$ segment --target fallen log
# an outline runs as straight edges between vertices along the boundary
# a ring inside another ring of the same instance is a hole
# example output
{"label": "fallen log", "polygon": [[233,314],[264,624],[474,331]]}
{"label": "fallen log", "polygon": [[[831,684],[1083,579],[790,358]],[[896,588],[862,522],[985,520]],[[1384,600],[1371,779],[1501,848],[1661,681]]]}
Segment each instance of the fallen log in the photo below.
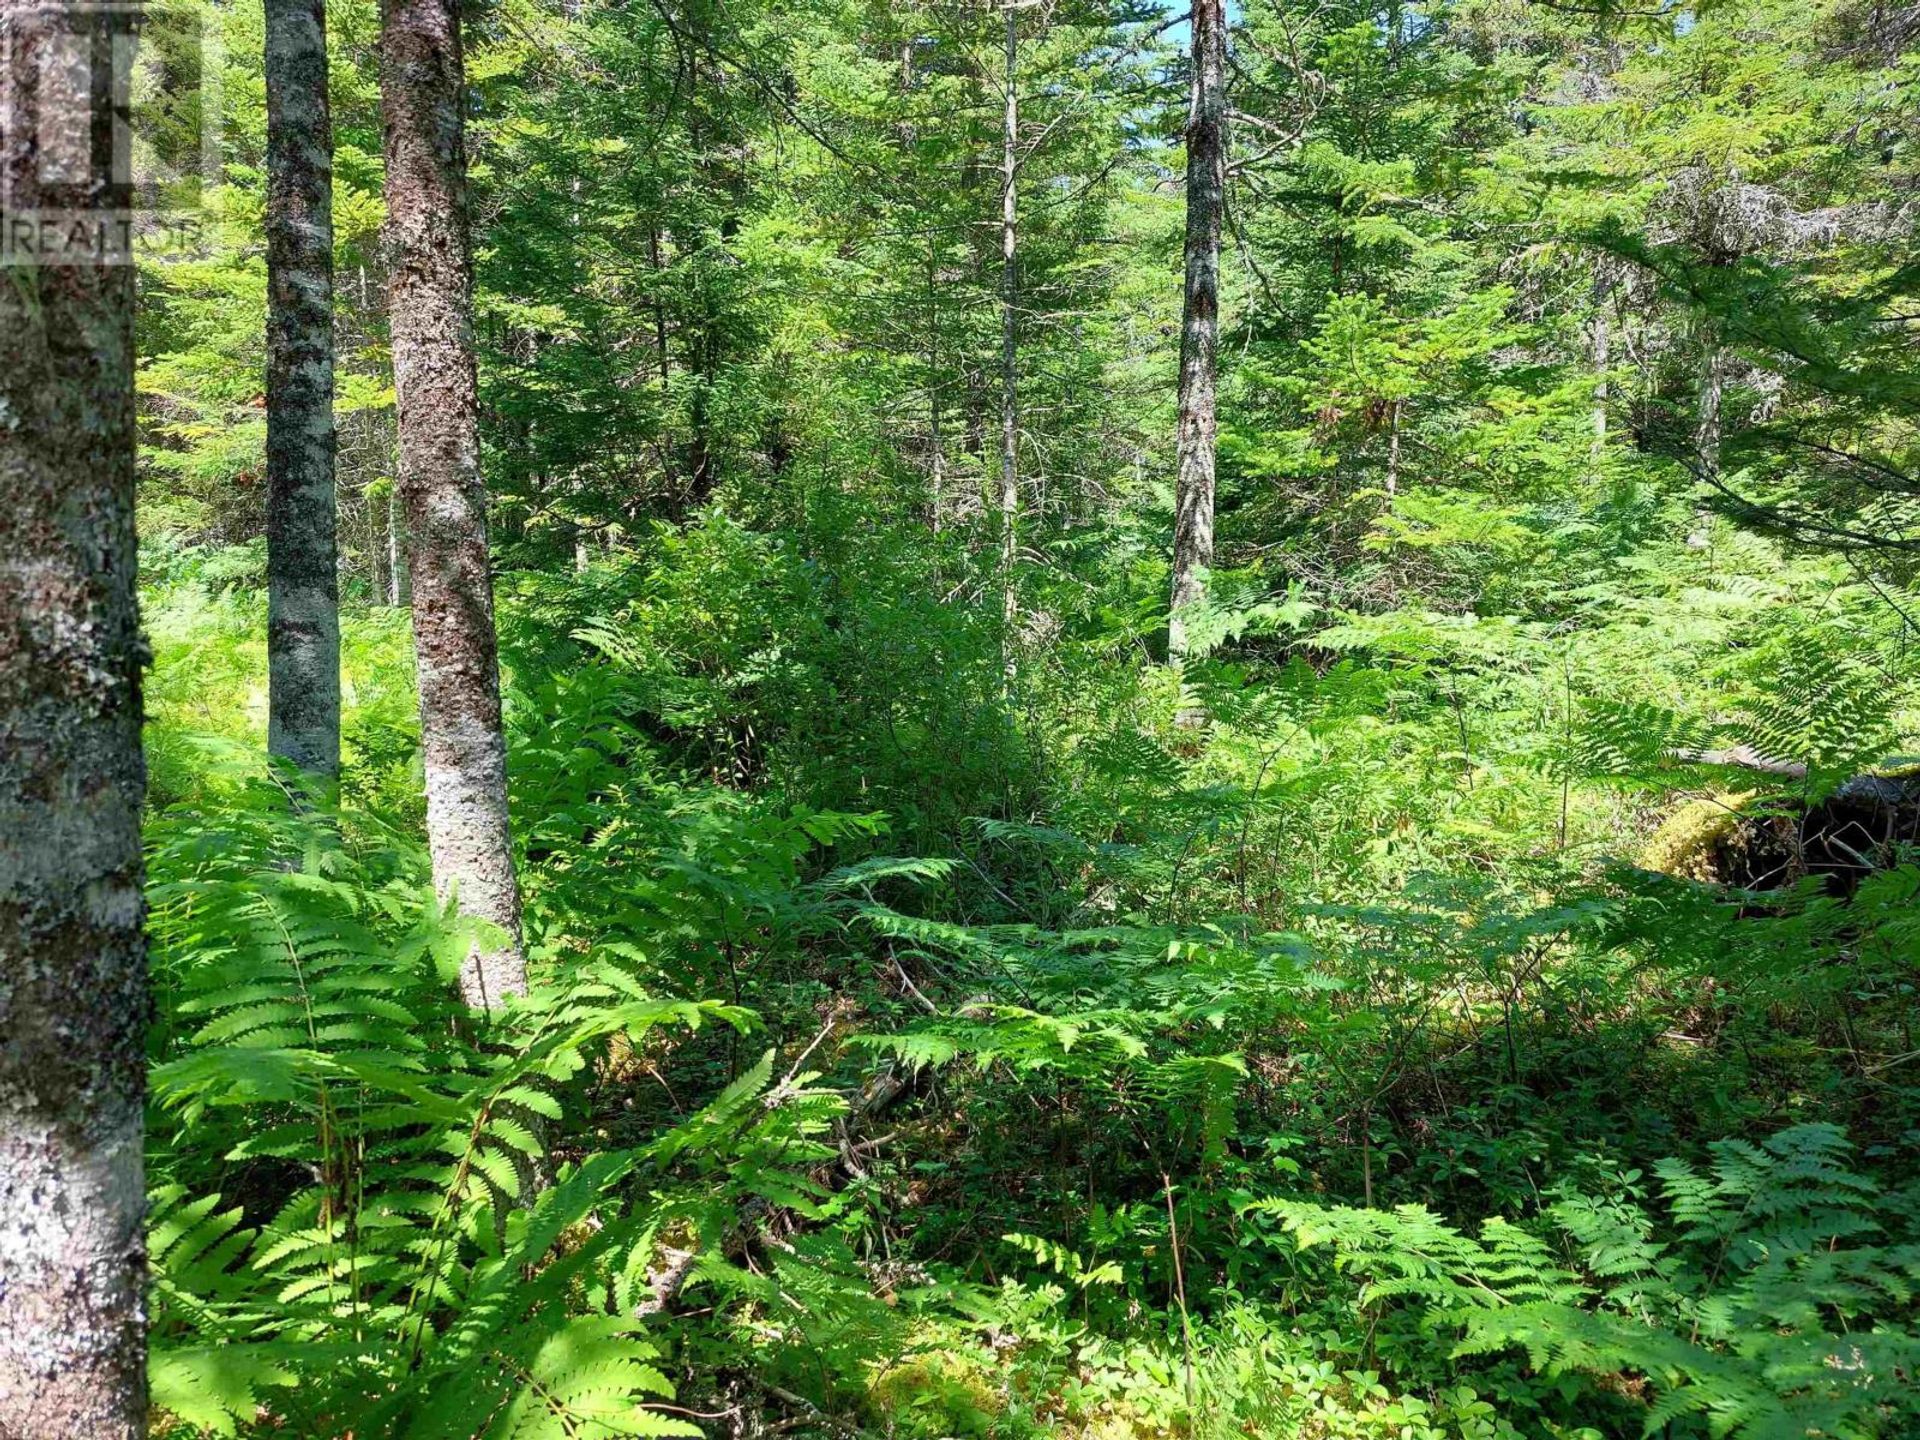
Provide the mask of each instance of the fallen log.
{"label": "fallen log", "polygon": [[[1649,838],[1638,856],[1642,867],[1694,880],[1760,891],[1785,889],[1811,875],[1824,877],[1832,894],[1849,895],[1870,872],[1889,867],[1920,840],[1920,769],[1903,756],[1847,779],[1829,794],[1816,798],[1753,789],[1696,797],[1674,811]],[[1782,779],[1805,779],[1807,765],[1770,757],[1744,744],[1721,749],[1673,751],[1673,759],[1740,769]]]}

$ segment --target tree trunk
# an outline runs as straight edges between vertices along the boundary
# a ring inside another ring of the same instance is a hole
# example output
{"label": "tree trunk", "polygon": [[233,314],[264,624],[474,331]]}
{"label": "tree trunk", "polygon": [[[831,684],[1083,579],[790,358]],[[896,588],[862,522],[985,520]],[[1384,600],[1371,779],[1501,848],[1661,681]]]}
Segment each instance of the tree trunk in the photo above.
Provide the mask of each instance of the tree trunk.
{"label": "tree trunk", "polygon": [[341,704],[335,471],[331,145],[323,0],[267,0],[265,56],[268,192],[265,219],[268,272],[267,368],[269,753],[290,762],[299,772],[330,782],[339,774]]}
{"label": "tree trunk", "polygon": [[[1710,326],[1706,333],[1698,400],[1694,441],[1698,475],[1708,491],[1717,486],[1720,473],[1722,430],[1722,408],[1725,379],[1725,352],[1715,331]],[[1697,550],[1711,548],[1713,513],[1705,489],[1696,507],[1694,527],[1687,537],[1688,548]]]}
{"label": "tree trunk", "polygon": [[1000,291],[1002,318],[1001,372],[1001,442],[999,502],[1001,575],[1008,669],[1012,667],[1011,635],[1016,609],[1013,568],[1016,553],[1019,500],[1017,466],[1018,417],[1016,300],[1017,296],[1016,251],[1017,247],[1018,41],[1014,0],[1004,0],[1004,108],[1001,207],[1001,243],[1002,261]]}
{"label": "tree trunk", "polygon": [[388,588],[388,602],[393,609],[411,605],[411,581],[405,534],[405,517],[399,488],[397,481],[389,489],[387,502]]}
{"label": "tree trunk", "polygon": [[1719,477],[1722,426],[1721,415],[1725,375],[1725,355],[1716,335],[1708,334],[1698,396],[1695,448],[1701,477],[1711,483]]}
{"label": "tree trunk", "polygon": [[1194,0],[1192,11],[1192,99],[1187,131],[1185,281],[1178,395],[1177,474],[1169,637],[1169,657],[1176,665],[1188,651],[1182,609],[1204,597],[1206,572],[1212,565],[1217,439],[1216,392],[1220,253],[1225,181],[1225,24],[1223,0]]}
{"label": "tree trunk", "polygon": [[363,484],[360,493],[365,512],[367,537],[366,548],[370,604],[379,604],[386,593],[384,524],[383,509],[373,489]]}
{"label": "tree trunk", "polygon": [[[148,1001],[139,821],[144,780],[134,526],[133,270],[124,253],[7,266],[0,276],[0,414],[0,751],[0,1435],[35,1440],[140,1440],[146,1433],[142,1121]],[[92,135],[93,185],[71,185],[47,201],[66,213],[91,204],[90,219],[110,228],[129,197],[124,175],[109,177],[109,129],[84,112],[89,90],[101,94],[114,11],[7,1],[0,8],[15,78],[38,73],[41,93],[0,95],[7,144],[0,165],[10,224],[33,215],[44,154],[34,132]],[[61,62],[86,59],[51,36],[94,38],[94,82]]]}
{"label": "tree trunk", "polygon": [[1608,267],[1603,261],[1594,281],[1593,297],[1595,306],[1591,330],[1591,355],[1595,378],[1592,407],[1592,452],[1596,458],[1603,454],[1608,439],[1610,388],[1608,374],[1611,367],[1611,331],[1609,306],[1613,285]]}
{"label": "tree trunk", "polygon": [[491,921],[506,935],[501,946],[469,955],[461,971],[462,994],[474,1007],[490,1009],[527,988],[520,932],[520,899],[510,843],[504,742],[483,487],[479,467],[462,105],[463,61],[455,0],[383,0],[382,87],[391,278],[390,305],[399,449],[399,481],[407,521],[430,850],[436,888],[464,913]]}
{"label": "tree trunk", "polygon": [[662,292],[664,284],[664,268],[660,244],[660,232],[657,226],[649,226],[648,245],[651,268],[651,306],[654,325],[660,386],[664,394],[670,386],[670,363],[666,311]]}
{"label": "tree trunk", "polygon": [[930,237],[927,271],[928,323],[927,359],[927,388],[929,435],[929,462],[931,489],[930,529],[937,536],[942,531],[944,512],[944,462],[939,371],[939,330],[937,242]]}
{"label": "tree trunk", "polygon": [[1402,415],[1404,400],[1397,398],[1390,402],[1388,409],[1388,451],[1385,475],[1385,491],[1389,497],[1397,496],[1400,465]]}

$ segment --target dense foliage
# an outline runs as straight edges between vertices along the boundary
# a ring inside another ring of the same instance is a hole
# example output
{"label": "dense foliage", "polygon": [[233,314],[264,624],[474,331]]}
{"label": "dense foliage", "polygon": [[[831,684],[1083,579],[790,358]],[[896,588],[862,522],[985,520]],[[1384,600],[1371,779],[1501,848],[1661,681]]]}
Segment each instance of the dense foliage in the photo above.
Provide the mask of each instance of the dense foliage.
{"label": "dense foliage", "polygon": [[331,5],[346,709],[339,804],[300,806],[265,764],[263,83],[259,0],[221,5],[225,171],[197,246],[143,264],[140,322],[154,1016],[151,1147],[155,1425],[174,1436],[1255,1435],[1413,1440],[1903,1436],[1920,1428],[1920,864],[1904,748],[1918,720],[1917,26],[1912,9],[1838,0],[1651,6],[1252,0],[1233,14],[1218,552],[1193,660],[1166,665],[1185,30],[1160,7],[1053,0],[1016,11],[1020,513],[1009,603],[999,566],[1002,9],[958,0],[499,0],[468,17],[481,387],[512,786],[534,994],[492,1017],[463,1012],[451,979],[475,929],[434,901],[425,854],[385,320],[375,6]]}

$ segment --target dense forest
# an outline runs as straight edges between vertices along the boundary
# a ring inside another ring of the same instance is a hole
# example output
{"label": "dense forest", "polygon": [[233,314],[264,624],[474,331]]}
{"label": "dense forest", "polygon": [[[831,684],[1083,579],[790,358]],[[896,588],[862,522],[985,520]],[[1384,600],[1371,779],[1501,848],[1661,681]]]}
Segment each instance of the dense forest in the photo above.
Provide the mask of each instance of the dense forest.
{"label": "dense forest", "polygon": [[0,0],[0,229],[0,1417],[3,1440],[588,1440],[609,1436],[1348,1440],[1891,1440],[1920,1434],[1920,416],[1920,7],[1883,0],[459,0],[151,0],[149,7]]}

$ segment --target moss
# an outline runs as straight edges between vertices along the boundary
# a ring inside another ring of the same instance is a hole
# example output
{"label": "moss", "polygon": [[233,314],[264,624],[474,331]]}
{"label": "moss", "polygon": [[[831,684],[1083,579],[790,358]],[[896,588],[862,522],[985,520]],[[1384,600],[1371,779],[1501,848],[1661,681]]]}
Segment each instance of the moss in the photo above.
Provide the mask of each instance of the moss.
{"label": "moss", "polygon": [[1637,862],[1645,869],[1703,882],[1725,881],[1733,867],[1728,862],[1730,855],[1738,852],[1745,844],[1743,808],[1755,798],[1756,791],[1722,793],[1688,802],[1659,825],[1643,846]]}
{"label": "moss", "polygon": [[994,1375],[977,1356],[956,1350],[918,1356],[876,1372],[869,1386],[869,1399],[878,1414],[910,1434],[920,1431],[943,1436],[987,1435],[1006,1406],[1006,1396],[996,1384]]}

